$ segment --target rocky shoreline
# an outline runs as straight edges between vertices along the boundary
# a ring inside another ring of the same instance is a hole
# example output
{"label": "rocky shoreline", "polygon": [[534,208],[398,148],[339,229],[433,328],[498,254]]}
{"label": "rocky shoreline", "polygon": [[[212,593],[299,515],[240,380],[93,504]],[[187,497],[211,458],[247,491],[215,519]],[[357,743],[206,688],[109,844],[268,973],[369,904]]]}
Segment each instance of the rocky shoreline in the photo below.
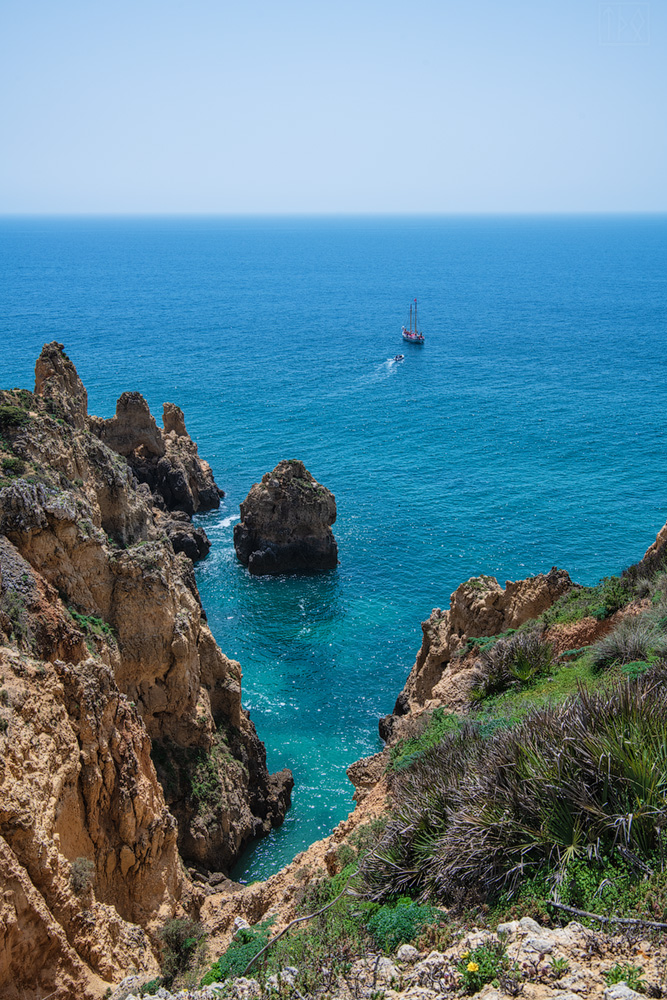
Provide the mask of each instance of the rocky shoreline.
{"label": "rocky shoreline", "polygon": [[[192,512],[218,505],[221,492],[186,431],[181,410],[167,403],[161,430],[138,392],[123,394],[111,421],[88,416],[86,390],[60,344],[46,344],[36,364],[35,393],[19,389],[0,394],[0,425],[3,475],[0,498],[0,673],[3,679],[0,712],[0,850],[5,898],[1,914],[0,982],[7,997],[98,997],[132,965],[148,973],[158,971],[159,929],[169,918],[198,915],[206,893],[188,875],[181,860],[213,871],[228,870],[249,840],[283,822],[294,780],[288,770],[269,776],[264,748],[241,702],[241,667],[220,651],[207,625],[195,583],[191,559],[201,557],[209,542],[190,522]],[[42,955],[39,969],[29,957]],[[75,873],[86,871],[82,886]]]}
{"label": "rocky shoreline", "polygon": [[[46,344],[36,364],[35,393],[17,389],[0,393],[0,862],[0,987],[6,1000],[126,999],[150,992],[167,1000],[293,996],[301,999],[297,968],[284,968],[282,979],[234,977],[202,989],[168,990],[158,983],[164,928],[172,921],[195,922],[206,930],[209,960],[222,954],[240,929],[270,919],[274,936],[301,913],[305,892],[343,873],[356,836],[386,814],[398,785],[391,766],[396,749],[423,734],[437,711],[466,715],[490,668],[484,640],[508,644],[516,631],[540,619],[540,640],[557,660],[601,640],[623,622],[646,613],[652,600],[634,595],[563,622],[544,615],[579,589],[561,569],[502,586],[491,576],[474,577],[456,588],[447,610],[435,609],[422,627],[422,645],[392,714],[379,721],[384,750],[349,767],[356,806],[347,819],[267,881],[240,887],[226,876],[248,840],[281,824],[289,807],[293,780],[289,770],[268,774],[265,750],[241,701],[241,666],[220,651],[207,625],[192,565],[206,554],[210,543],[191,515],[218,506],[222,492],[187,432],[182,410],[165,402],[161,429],[139,392],[123,392],[109,421],[88,415],[86,390],[60,343]],[[608,978],[614,962],[640,960],[654,983],[664,976],[667,954],[661,945],[639,936],[605,935],[576,923],[550,928],[525,917],[495,929],[466,927],[450,945],[350,957],[343,974],[331,975],[327,998],[428,1000],[462,991],[492,1000],[508,995],[565,1000],[584,995],[619,1000],[640,994]],[[235,535],[236,552],[251,573],[331,570],[337,563],[335,498],[299,462],[282,462],[249,491]],[[474,975],[466,981],[466,954],[501,945],[520,975],[473,991]],[[667,525],[634,570],[638,579],[666,563]]]}

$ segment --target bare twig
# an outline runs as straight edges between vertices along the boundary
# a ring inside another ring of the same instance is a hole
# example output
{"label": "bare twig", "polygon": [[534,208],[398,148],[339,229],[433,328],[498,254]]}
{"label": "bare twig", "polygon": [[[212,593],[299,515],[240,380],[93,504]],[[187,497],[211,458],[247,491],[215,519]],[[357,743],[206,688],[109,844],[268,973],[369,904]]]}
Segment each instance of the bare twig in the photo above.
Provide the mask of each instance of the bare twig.
{"label": "bare twig", "polygon": [[274,944],[289,930],[294,926],[302,922],[308,921],[322,914],[332,907],[346,892],[349,884],[353,877],[358,874],[358,866],[350,875],[340,893],[331,901],[323,907],[311,914],[296,918],[286,925],[284,929],[274,937],[249,961],[242,974],[244,976],[261,955],[269,949]]}
{"label": "bare twig", "polygon": [[547,905],[576,915],[597,920],[603,923],[619,924],[651,927],[661,929],[667,929],[667,923],[650,921],[640,918],[626,918],[615,916],[607,917],[591,912],[582,910],[560,903],[550,900]]}

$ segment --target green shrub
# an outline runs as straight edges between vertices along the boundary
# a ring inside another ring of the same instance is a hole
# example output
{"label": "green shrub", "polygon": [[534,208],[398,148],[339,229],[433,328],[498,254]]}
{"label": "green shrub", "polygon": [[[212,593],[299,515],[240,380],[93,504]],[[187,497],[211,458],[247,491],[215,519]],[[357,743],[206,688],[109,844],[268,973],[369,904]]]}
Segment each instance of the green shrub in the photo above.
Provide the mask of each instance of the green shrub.
{"label": "green shrub", "polygon": [[71,863],[70,874],[70,885],[73,891],[78,895],[83,895],[91,886],[95,877],[95,865],[93,861],[86,857],[78,857]]}
{"label": "green shrub", "polygon": [[143,984],[140,988],[140,996],[154,996],[163,984],[161,976]]}
{"label": "green shrub", "polygon": [[630,602],[634,596],[630,579],[612,576],[604,578],[600,583],[593,587],[583,587],[575,584],[572,589],[562,596],[548,609],[538,619],[547,627],[558,624],[570,624],[590,616],[603,620]]}
{"label": "green shrub", "polygon": [[667,672],[656,667],[635,680],[620,681],[611,689],[594,692],[584,690],[561,706],[538,709],[511,729],[497,731],[485,740],[474,726],[466,725],[459,734],[447,737],[394,779],[395,814],[378,849],[363,862],[361,871],[368,897],[379,901],[395,895],[426,895],[446,900],[492,896],[515,890],[521,881],[545,866],[563,870],[577,857],[614,858],[627,849],[643,858],[658,849],[667,816]]}
{"label": "green shrub", "polygon": [[187,919],[172,919],[165,924],[160,932],[162,944],[162,974],[166,987],[171,986],[176,976],[186,970],[205,934],[204,929],[200,923]]}
{"label": "green shrub", "polygon": [[628,662],[622,666],[622,673],[629,678],[637,678],[650,669],[652,665],[648,661],[642,660]]}
{"label": "green shrub", "polygon": [[201,980],[202,987],[214,982],[242,976],[248,964],[268,943],[275,917],[272,917],[253,927],[240,929],[225,951]]}
{"label": "green shrub", "polygon": [[644,974],[641,968],[626,962],[624,963],[617,962],[603,975],[608,986],[620,982],[625,982],[628,987],[638,992],[644,992],[645,985],[643,981]]}
{"label": "green shrub", "polygon": [[349,837],[349,842],[355,849],[358,856],[364,856],[376,846],[384,833],[388,819],[387,815],[384,814],[360,825]]}
{"label": "green shrub", "polygon": [[462,652],[464,654],[472,650],[477,650],[480,654],[491,649],[499,640],[511,638],[517,631],[516,629],[508,629],[500,633],[489,636],[473,637],[468,637]]}
{"label": "green shrub", "polygon": [[594,589],[599,596],[599,602],[591,609],[591,614],[598,619],[602,620],[610,616],[630,602],[634,596],[631,589],[625,581],[618,577],[613,576],[604,578]]}
{"label": "green shrub", "polygon": [[2,609],[9,619],[11,624],[13,636],[17,639],[21,639],[27,634],[26,607],[25,601],[17,591],[8,590],[2,600]]}
{"label": "green shrub", "polygon": [[478,664],[483,675],[471,691],[472,701],[478,701],[503,691],[510,687],[528,684],[538,676],[547,673],[553,665],[553,646],[537,631],[514,634],[511,638],[498,640],[490,647],[483,650]]}
{"label": "green shrub", "polygon": [[2,466],[3,472],[10,476],[20,476],[25,470],[25,462],[17,457],[7,457],[2,459]]}
{"label": "green shrub", "polygon": [[396,771],[407,767],[430,747],[440,742],[444,736],[459,729],[461,724],[459,717],[454,713],[448,713],[441,707],[437,707],[430,715],[423,732],[419,735],[401,740],[390,749],[390,769]]}
{"label": "green shrub", "polygon": [[8,404],[0,405],[0,430],[4,430],[10,428],[17,428],[26,424],[29,419],[28,413],[20,407]]}
{"label": "green shrub", "polygon": [[429,904],[420,904],[407,897],[400,897],[394,905],[384,905],[368,919],[366,926],[379,948],[386,952],[393,952],[400,944],[407,943],[415,939],[427,925],[434,923],[443,916]]}
{"label": "green shrub", "polygon": [[69,612],[74,621],[82,630],[88,634],[93,634],[101,637],[110,638],[114,638],[114,628],[100,617],[92,615],[85,615],[70,607]]}
{"label": "green shrub", "polygon": [[570,967],[569,964],[568,959],[564,957],[560,957],[552,959],[550,967],[551,974],[553,975],[554,979],[558,980],[568,972]]}
{"label": "green shrub", "polygon": [[510,970],[510,962],[507,955],[505,945],[501,942],[489,942],[479,946],[472,951],[463,954],[458,964],[458,969],[461,979],[461,983],[466,993],[473,994],[478,992],[488,983],[498,983],[500,976]]}

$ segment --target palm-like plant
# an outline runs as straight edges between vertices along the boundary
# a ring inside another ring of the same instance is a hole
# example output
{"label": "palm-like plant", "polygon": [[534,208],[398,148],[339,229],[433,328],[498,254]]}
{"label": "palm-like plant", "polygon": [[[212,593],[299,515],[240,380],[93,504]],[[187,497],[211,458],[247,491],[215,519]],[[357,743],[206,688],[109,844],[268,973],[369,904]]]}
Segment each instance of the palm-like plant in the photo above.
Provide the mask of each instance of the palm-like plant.
{"label": "palm-like plant", "polygon": [[468,893],[485,894],[515,887],[522,875],[548,862],[558,870],[580,855],[596,856],[628,848],[642,855],[655,849],[667,819],[667,665],[601,693],[582,692],[562,706],[539,709],[517,726],[485,739],[471,726],[443,740],[394,780],[393,791],[397,812],[378,850],[368,858],[362,870],[370,897],[377,899],[403,892],[452,900]]}

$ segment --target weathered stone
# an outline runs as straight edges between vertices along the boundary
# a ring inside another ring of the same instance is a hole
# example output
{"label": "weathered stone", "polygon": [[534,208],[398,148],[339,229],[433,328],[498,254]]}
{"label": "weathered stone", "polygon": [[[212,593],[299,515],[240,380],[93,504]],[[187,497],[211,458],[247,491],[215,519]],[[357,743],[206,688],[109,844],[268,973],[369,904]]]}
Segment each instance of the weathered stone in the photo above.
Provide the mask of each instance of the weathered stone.
{"label": "weathered stone", "polygon": [[[172,917],[196,916],[205,894],[184,874],[177,847],[207,867],[222,870],[232,864],[247,841],[283,821],[294,780],[288,770],[269,776],[265,751],[241,703],[241,668],[220,651],[204,619],[190,560],[174,551],[147,485],[138,484],[121,450],[165,460],[170,453],[200,462],[177,407],[167,409],[164,435],[139,394],[125,394],[111,422],[88,417],[85,390],[60,344],[45,346],[36,369],[36,396],[2,394],[29,415],[12,432],[11,448],[27,464],[39,469],[42,482],[34,484],[17,477],[0,491],[0,668],[7,701],[0,704],[0,928],[0,994],[14,1000],[94,998],[134,965],[141,983],[158,972],[159,928]],[[191,795],[191,772],[206,761],[208,783],[218,786],[211,804]],[[185,528],[190,523],[176,514],[170,520]],[[162,775],[158,782],[151,752]]]}
{"label": "weathered stone", "polygon": [[149,487],[158,505],[169,511],[181,511],[190,516],[200,510],[217,509],[223,492],[216,485],[209,465],[199,457],[197,446],[187,433],[182,410],[171,403],[165,403],[163,412],[164,432],[159,429],[144,398],[137,392],[122,393],[117,403],[116,414],[112,419],[89,418],[91,430],[114,451],[126,458],[137,479]]}
{"label": "weathered stone", "polygon": [[35,394],[42,397],[55,416],[62,416],[81,430],[86,426],[87,416],[87,393],[79,377],[73,364],[64,352],[63,345],[55,342],[44,345],[35,367]]}
{"label": "weathered stone", "polygon": [[515,920],[499,924],[497,928],[497,933],[500,937],[502,935],[513,936],[515,935],[519,929],[519,922]]}
{"label": "weathered stone", "polygon": [[166,533],[176,553],[183,552],[194,563],[204,558],[210,550],[211,544],[204,530],[200,527],[193,524],[190,518],[185,512],[175,511],[169,515],[158,518],[158,524]]}
{"label": "weathered stone", "polygon": [[641,1000],[642,995],[631,988],[624,982],[620,982],[609,986],[605,989],[603,994],[604,1000],[636,1000]]}
{"label": "weathered stone", "polygon": [[252,1000],[261,996],[261,988],[257,980],[251,978],[239,977],[233,980],[234,990],[234,994],[237,1000]]}
{"label": "weathered stone", "polygon": [[334,569],[337,565],[337,545],[330,527],[336,520],[336,506],[333,494],[314,480],[301,461],[281,461],[272,472],[265,474],[260,484],[254,484],[241,507],[241,522],[234,528],[234,544],[237,556],[253,575],[262,575],[309,572]]}
{"label": "weathered stone", "polygon": [[398,980],[400,975],[399,971],[390,959],[385,956],[380,955],[375,957],[370,957],[356,961],[352,966],[352,975],[371,977],[377,983],[389,984],[394,980]]}
{"label": "weathered stone", "polygon": [[94,418],[93,429],[104,443],[114,451],[127,458],[140,449],[150,455],[160,457],[165,454],[165,447],[162,435],[151,413],[146,401],[139,392],[123,392],[117,401],[115,417],[105,420]]}
{"label": "weathered stone", "polygon": [[384,772],[386,765],[383,754],[379,753],[369,757],[360,759],[348,767],[346,771],[347,777],[355,787],[355,793],[353,799],[360,803],[377,783]]}
{"label": "weathered stone", "polygon": [[522,932],[537,935],[544,931],[544,927],[532,918],[528,917],[522,917],[519,922],[519,928]]}
{"label": "weathered stone", "polygon": [[[508,581],[504,590],[493,577],[481,576],[462,583],[451,596],[450,609],[446,612],[436,607],[427,621],[422,624],[423,638],[421,649],[403,690],[398,697],[393,714],[398,715],[421,708],[430,703],[447,705],[454,710],[460,710],[467,704],[470,690],[478,677],[474,661],[462,656],[467,638],[497,634],[511,628],[517,628],[525,622],[541,614],[572,586],[569,574],[554,567],[550,572],[516,582]],[[385,720],[384,730],[391,729],[390,724]]]}

